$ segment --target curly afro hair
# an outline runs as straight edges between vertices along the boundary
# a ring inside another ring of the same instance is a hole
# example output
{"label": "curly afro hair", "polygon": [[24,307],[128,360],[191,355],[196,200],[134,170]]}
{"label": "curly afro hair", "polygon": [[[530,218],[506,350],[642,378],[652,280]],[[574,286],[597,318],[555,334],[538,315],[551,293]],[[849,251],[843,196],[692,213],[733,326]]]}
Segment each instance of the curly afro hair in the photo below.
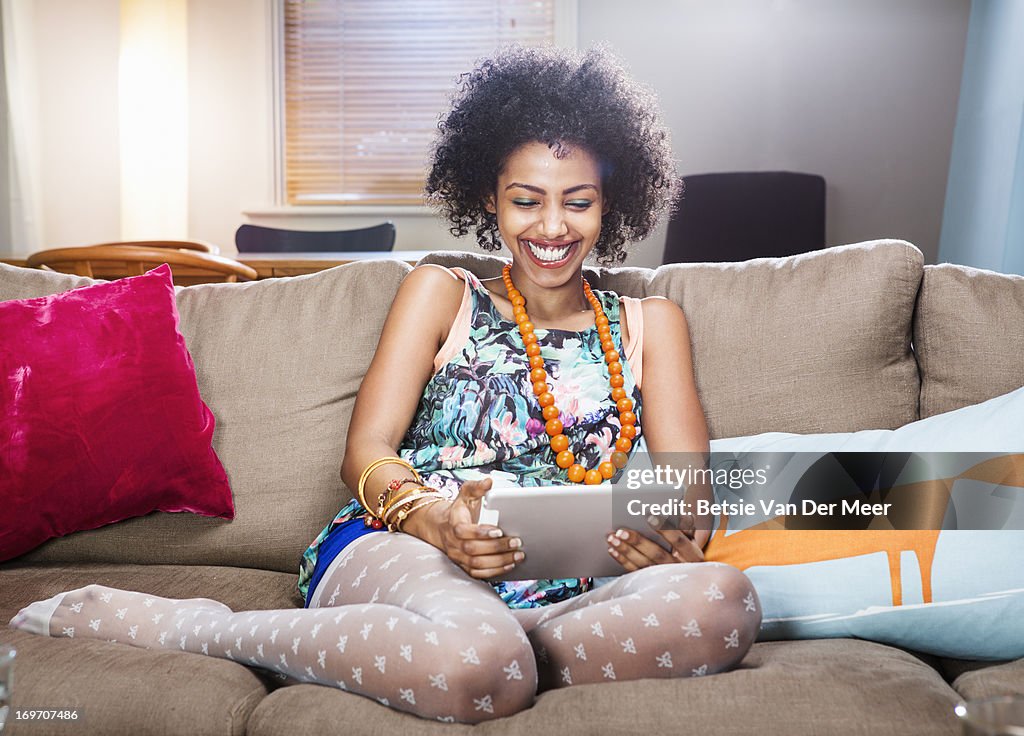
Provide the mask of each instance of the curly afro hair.
{"label": "curly afro hair", "polygon": [[512,46],[460,77],[450,112],[439,122],[426,189],[427,198],[449,222],[451,234],[462,237],[472,229],[484,250],[495,251],[502,247],[496,217],[483,207],[487,197],[494,194],[498,176],[510,154],[523,145],[537,140],[546,144],[560,157],[567,147],[580,146],[595,156],[601,168],[603,193],[609,209],[602,219],[602,230],[594,252],[602,265],[617,265],[625,259],[624,242],[644,239],[672,206],[681,185],[674,163],[668,131],[661,120],[654,93],[630,79],[611,53],[599,46],[581,54],[560,49]]}

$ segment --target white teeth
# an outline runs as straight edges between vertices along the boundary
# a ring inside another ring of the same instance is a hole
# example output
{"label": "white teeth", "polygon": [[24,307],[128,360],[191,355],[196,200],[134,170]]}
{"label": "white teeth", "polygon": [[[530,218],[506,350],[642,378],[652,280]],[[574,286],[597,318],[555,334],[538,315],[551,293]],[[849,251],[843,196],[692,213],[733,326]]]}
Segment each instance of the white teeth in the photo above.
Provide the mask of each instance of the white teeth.
{"label": "white teeth", "polygon": [[542,248],[527,239],[526,243],[535,257],[539,260],[547,262],[555,262],[564,258],[572,247],[572,244],[559,248]]}

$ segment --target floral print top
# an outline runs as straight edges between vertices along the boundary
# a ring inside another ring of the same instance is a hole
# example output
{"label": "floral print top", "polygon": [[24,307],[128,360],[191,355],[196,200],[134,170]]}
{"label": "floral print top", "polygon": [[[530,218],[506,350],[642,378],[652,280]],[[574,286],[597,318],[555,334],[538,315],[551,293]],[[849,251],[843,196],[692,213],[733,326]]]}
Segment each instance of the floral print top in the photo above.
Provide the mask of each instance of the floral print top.
{"label": "floral print top", "polygon": [[[470,338],[427,382],[416,415],[399,448],[399,455],[413,465],[427,483],[454,499],[462,482],[489,476],[523,486],[568,484],[565,472],[555,464],[539,406],[532,390],[528,358],[516,324],[501,316],[486,289],[474,275],[461,271],[471,286]],[[535,329],[548,377],[572,451],[583,466],[590,468],[609,458],[619,428],[618,413],[610,395],[609,378],[596,326],[583,331]],[[593,588],[592,578],[492,582],[497,594],[512,608],[536,607],[564,600]],[[303,555],[298,586],[304,598],[316,563],[319,546],[336,525],[368,513],[355,499],[344,506]],[[620,354],[624,356],[619,322],[620,298],[614,293],[595,290],[610,324],[612,337]],[[640,441],[641,397],[628,363],[623,359],[624,388],[634,402],[638,433],[633,447]]]}

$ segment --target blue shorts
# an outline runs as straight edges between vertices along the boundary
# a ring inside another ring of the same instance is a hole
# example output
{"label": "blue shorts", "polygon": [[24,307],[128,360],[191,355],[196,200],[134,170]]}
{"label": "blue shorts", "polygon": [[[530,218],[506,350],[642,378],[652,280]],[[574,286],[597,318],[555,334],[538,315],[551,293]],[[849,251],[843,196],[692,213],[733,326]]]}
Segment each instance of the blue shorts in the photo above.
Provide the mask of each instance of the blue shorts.
{"label": "blue shorts", "polygon": [[311,599],[316,588],[324,574],[332,562],[342,551],[349,544],[359,537],[376,532],[387,532],[386,528],[376,529],[366,526],[362,516],[342,523],[335,527],[324,540],[318,550],[316,564],[307,589],[307,595],[304,607],[308,608]]}

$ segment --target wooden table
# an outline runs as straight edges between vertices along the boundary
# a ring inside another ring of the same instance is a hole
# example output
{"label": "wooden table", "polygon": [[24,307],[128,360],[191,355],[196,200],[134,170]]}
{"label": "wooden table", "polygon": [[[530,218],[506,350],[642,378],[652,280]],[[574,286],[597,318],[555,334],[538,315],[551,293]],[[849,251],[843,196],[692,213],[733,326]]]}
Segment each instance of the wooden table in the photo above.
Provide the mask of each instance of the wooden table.
{"label": "wooden table", "polygon": [[232,257],[256,270],[260,278],[291,276],[306,274],[356,261],[389,260],[400,260],[413,265],[432,251],[384,251],[370,252],[354,251],[352,252],[296,253],[240,253]]}
{"label": "wooden table", "polygon": [[[307,274],[356,261],[387,260],[400,260],[413,265],[432,251],[381,251],[373,252],[353,251],[348,252],[298,253],[243,253],[227,256],[251,267],[257,271],[259,279]],[[176,267],[174,271],[175,284],[186,285],[220,280],[213,277],[207,277],[199,271],[185,267]],[[115,264],[96,264],[94,271],[96,278],[120,278],[127,274]],[[3,257],[0,262],[21,267],[26,267],[26,258]]]}

